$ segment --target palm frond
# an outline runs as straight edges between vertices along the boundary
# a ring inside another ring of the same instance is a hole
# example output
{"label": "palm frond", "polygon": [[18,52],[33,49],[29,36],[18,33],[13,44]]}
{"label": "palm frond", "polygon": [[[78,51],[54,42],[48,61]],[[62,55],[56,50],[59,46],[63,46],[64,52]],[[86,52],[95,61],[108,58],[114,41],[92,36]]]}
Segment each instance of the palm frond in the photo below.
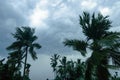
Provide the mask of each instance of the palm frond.
{"label": "palm frond", "polygon": [[31,36],[33,37],[29,40],[32,42],[36,41],[38,38],[38,37],[34,35],[35,36]]}
{"label": "palm frond", "polygon": [[30,47],[29,50],[31,56],[33,60],[36,60],[37,59],[37,55],[35,51],[34,52],[34,47]]}
{"label": "palm frond", "polygon": [[15,41],[17,42],[13,42],[13,43],[5,49],[9,50],[13,50],[20,49],[22,46],[22,42],[20,41]]}
{"label": "palm frond", "polygon": [[106,65],[105,67],[109,68],[110,69],[115,69],[113,70],[118,69],[120,68],[120,66],[114,65]]}
{"label": "palm frond", "polygon": [[78,51],[81,52],[81,53],[84,57],[86,54],[86,49],[88,45],[86,42],[81,40],[82,41],[78,40],[69,40],[67,39],[63,42],[65,46],[72,47],[73,49]]}
{"label": "palm frond", "polygon": [[111,26],[111,22],[108,18],[108,16],[105,16],[105,17],[100,14],[100,12],[96,17],[94,13],[93,14],[91,17],[90,14],[87,12],[83,12],[83,14],[84,15],[80,16],[80,21],[79,19],[80,23],[80,24],[82,28],[83,32],[85,35],[85,37],[86,35],[88,39],[93,39],[94,40],[99,39],[104,35],[105,35],[107,31],[107,29],[108,31]]}
{"label": "palm frond", "polygon": [[119,35],[113,34],[109,35],[108,35],[99,40],[98,43],[102,46],[111,47],[115,47],[116,45],[116,47],[120,45],[118,45],[120,42],[119,43],[120,38]]}
{"label": "palm frond", "polygon": [[18,27],[17,26],[16,31],[14,34],[12,32],[13,37],[17,39],[18,40],[23,40],[23,34],[24,36],[23,32],[24,33],[22,29]]}
{"label": "palm frond", "polygon": [[112,51],[110,55],[112,59],[113,64],[120,66],[120,53],[114,52]]}
{"label": "palm frond", "polygon": [[42,46],[41,45],[37,43],[33,43],[32,46],[35,48],[40,49]]}

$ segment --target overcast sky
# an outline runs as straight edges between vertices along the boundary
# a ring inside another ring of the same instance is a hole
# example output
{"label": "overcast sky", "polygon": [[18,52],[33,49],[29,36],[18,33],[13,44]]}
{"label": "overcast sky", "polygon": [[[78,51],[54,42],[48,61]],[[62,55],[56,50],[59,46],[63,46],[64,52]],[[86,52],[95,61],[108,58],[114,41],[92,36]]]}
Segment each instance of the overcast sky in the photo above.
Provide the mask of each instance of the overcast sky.
{"label": "overcast sky", "polygon": [[9,45],[14,41],[13,36],[12,38],[11,33],[14,33],[16,27],[26,26],[30,26],[31,27],[36,28],[36,34],[38,37],[38,42],[42,45],[41,49],[37,51],[39,60],[33,62],[29,56],[29,61],[30,61],[32,65],[30,74],[32,80],[44,80],[47,78],[52,78],[52,72],[50,66],[50,56],[54,54],[55,53],[57,53],[61,55],[65,55],[72,59],[81,58],[81,56],[78,52],[74,51],[70,48],[65,47],[62,43],[66,38],[71,39],[84,39],[81,29],[79,25],[79,15],[81,15],[83,11],[87,11],[91,13],[96,12],[100,12],[104,15],[109,15],[112,22],[113,28],[110,30],[113,30],[120,31],[120,0],[0,0],[0,59],[3,57],[7,56],[8,50],[7,52],[5,48]]}

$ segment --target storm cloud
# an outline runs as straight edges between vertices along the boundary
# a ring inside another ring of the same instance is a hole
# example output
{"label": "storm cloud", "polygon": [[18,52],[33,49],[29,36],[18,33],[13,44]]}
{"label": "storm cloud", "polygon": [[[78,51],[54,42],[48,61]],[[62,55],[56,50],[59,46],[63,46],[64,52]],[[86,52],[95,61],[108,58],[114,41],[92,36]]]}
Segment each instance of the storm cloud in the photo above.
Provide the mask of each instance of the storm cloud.
{"label": "storm cloud", "polygon": [[[82,31],[79,24],[79,15],[81,15],[83,11],[87,11],[91,13],[95,12],[97,13],[99,12],[103,14],[104,15],[108,15],[110,16],[110,20],[113,21],[112,26],[113,24],[113,28],[110,30],[120,31],[120,17],[119,19],[120,11],[120,1],[118,0],[0,0],[0,57],[1,55],[0,60],[3,57],[7,56],[8,51],[6,51],[6,47],[12,43],[15,39],[14,40],[10,33],[14,33],[16,27],[27,26],[28,26],[32,27],[36,29],[36,34],[38,37],[37,43],[38,41],[42,46],[42,48],[41,49],[37,51],[39,59],[34,63],[32,60],[30,60],[33,65],[31,68],[31,71],[32,79],[35,80],[35,78],[37,78],[36,80],[40,78],[43,80],[45,80],[47,76],[52,76],[51,74],[47,74],[48,73],[52,72],[50,68],[50,64],[49,57],[55,53],[68,56],[74,55],[74,56],[79,54],[80,58],[81,56],[78,52],[74,51],[70,48],[64,47],[63,43],[62,42],[66,39],[85,39],[85,38],[82,33]],[[43,70],[45,70],[44,73],[46,75],[42,75],[43,72],[41,67],[41,70],[40,68],[35,66],[39,66],[42,65],[42,67],[47,66]],[[37,72],[36,73],[37,70],[38,69],[41,71]],[[43,58],[39,56],[44,56],[44,58]],[[46,63],[47,64],[42,64],[42,63]],[[42,76],[40,77],[39,77],[40,75]],[[73,58],[72,56],[71,59]]]}

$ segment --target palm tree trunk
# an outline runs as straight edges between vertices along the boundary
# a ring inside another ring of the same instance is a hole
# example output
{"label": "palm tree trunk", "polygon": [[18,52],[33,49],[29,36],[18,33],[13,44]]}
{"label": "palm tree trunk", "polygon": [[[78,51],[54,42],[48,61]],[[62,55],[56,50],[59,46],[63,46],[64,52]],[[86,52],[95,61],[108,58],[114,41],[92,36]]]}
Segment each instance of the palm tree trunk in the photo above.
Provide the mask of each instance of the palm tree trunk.
{"label": "palm tree trunk", "polygon": [[103,65],[98,65],[97,67],[98,73],[97,71],[97,76],[98,80],[109,80],[109,73],[108,69],[102,66]]}
{"label": "palm tree trunk", "polygon": [[92,80],[91,74],[92,70],[92,66],[89,64],[87,64],[87,68],[85,72],[85,80]]}
{"label": "palm tree trunk", "polygon": [[23,77],[25,76],[25,73],[27,61],[28,49],[28,47],[26,47],[26,51],[25,58],[25,62],[24,66]]}
{"label": "palm tree trunk", "polygon": [[93,66],[91,59],[92,61],[92,57],[91,57],[89,58],[88,58],[87,62],[86,66],[87,64],[87,68],[85,72],[85,80],[92,80],[92,71],[94,64]]}
{"label": "palm tree trunk", "polygon": [[110,73],[109,72],[107,68],[107,67],[104,66],[108,64],[108,62],[107,58],[106,58],[102,60],[100,65],[97,66],[97,74],[98,80],[109,80]]}
{"label": "palm tree trunk", "polygon": [[18,63],[17,68],[20,67],[21,63],[22,55],[21,57],[22,52],[21,54],[21,48],[19,48],[19,50],[17,51],[19,51],[18,55],[19,55],[18,59]]}

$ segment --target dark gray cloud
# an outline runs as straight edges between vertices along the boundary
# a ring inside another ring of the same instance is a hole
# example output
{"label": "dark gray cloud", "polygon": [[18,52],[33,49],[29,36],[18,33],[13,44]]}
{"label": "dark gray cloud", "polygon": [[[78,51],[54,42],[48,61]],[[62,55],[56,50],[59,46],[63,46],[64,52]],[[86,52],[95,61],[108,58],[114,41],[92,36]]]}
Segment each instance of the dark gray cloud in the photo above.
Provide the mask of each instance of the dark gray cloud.
{"label": "dark gray cloud", "polygon": [[[37,32],[40,39],[39,40],[42,45],[43,43],[43,46],[42,53],[46,53],[48,52],[44,52],[44,46],[46,46],[47,51],[52,50],[53,52],[59,50],[63,48],[63,46],[62,41],[66,38],[83,38],[84,36],[81,37],[81,32],[82,34],[80,27],[78,27],[79,25],[79,13],[80,15],[83,10],[91,11],[89,12],[95,11],[99,11],[100,8],[108,8],[108,14],[110,14],[110,17],[113,21],[114,25],[119,26],[119,20],[118,15],[119,17],[120,9],[119,11],[120,5],[119,7],[120,1],[118,0],[110,0],[112,1],[106,0],[99,0],[101,1],[95,0],[56,0],[49,0],[51,1],[45,0],[40,0],[42,1],[36,0],[20,0],[22,1],[15,0],[17,1],[11,0],[0,1],[0,6],[1,4],[0,11],[0,29],[1,27],[0,33],[1,31],[0,37],[0,41],[2,48],[0,51],[2,53],[6,52],[5,51],[5,47],[13,40],[11,35],[10,37],[10,32],[14,32],[15,27],[19,26],[28,25],[30,24],[29,19],[30,15],[34,14],[33,13],[38,4],[39,8],[38,9],[46,10],[48,13],[48,17],[43,20],[42,22],[49,28],[42,31],[39,27],[35,28],[38,29]],[[39,25],[40,27],[42,26],[40,25]],[[89,6],[91,5],[92,7]],[[55,49],[54,47],[55,45]]]}
{"label": "dark gray cloud", "polygon": [[[63,55],[72,55],[75,53],[76,56],[77,52],[72,50],[71,48],[64,47],[63,43],[62,43],[66,38],[71,39],[84,39],[85,37],[83,34],[79,24],[79,15],[81,15],[83,11],[87,11],[91,13],[94,12],[100,12],[104,15],[110,15],[110,18],[113,22],[113,26],[116,26],[111,30],[118,30],[120,26],[120,20],[119,16],[120,12],[120,1],[118,0],[0,0],[0,46],[0,56],[6,56],[8,52],[4,49],[14,41],[10,33],[14,33],[15,31],[15,27],[18,27],[27,25],[36,28],[36,34],[38,37],[38,41],[42,46],[42,48],[36,52],[40,53],[38,55],[39,58],[37,62],[35,63],[31,61],[31,63],[35,65],[35,66],[32,67],[32,71],[31,73],[33,80],[34,80],[36,76],[38,79],[39,80],[39,75],[43,75],[40,78],[44,80],[49,74],[47,74],[50,68],[49,61],[50,55],[57,53]],[[48,64],[43,64],[42,68],[39,70],[43,69],[45,70],[46,68],[48,69],[44,72],[45,76],[42,74],[43,70],[38,74],[34,71],[38,71],[36,70],[39,69],[34,67],[38,66],[42,65],[41,64],[39,64],[43,62]],[[44,58],[40,57],[41,55],[45,57]],[[46,66],[45,68],[43,67]]]}
{"label": "dark gray cloud", "polygon": [[6,54],[6,52],[5,48],[8,46],[9,42],[11,42],[12,39],[10,38],[10,34],[14,29],[15,27],[23,24],[25,20],[25,18],[15,10],[14,9],[12,6],[12,5],[9,4],[9,0],[8,3],[6,0],[4,1],[0,1],[0,6],[1,4],[0,11],[0,29],[1,27],[0,32],[0,41],[1,45],[0,43],[1,48],[0,52],[1,56],[2,54]]}
{"label": "dark gray cloud", "polygon": [[34,8],[35,2],[33,4],[33,0],[29,0],[28,4],[27,2],[24,1],[26,0],[17,1],[19,0],[13,1],[15,0],[6,0],[2,1],[2,0],[0,2],[1,7],[0,8],[0,29],[1,27],[0,32],[0,47],[1,47],[0,51],[0,55],[5,55],[7,54],[6,47],[12,43],[14,39],[12,38],[11,33],[14,33],[16,27],[19,27],[24,25],[28,25],[27,20],[27,16],[31,10],[32,9]]}
{"label": "dark gray cloud", "polygon": [[[79,24],[79,14],[81,14],[83,10],[83,9],[92,12],[96,11],[97,12],[103,12],[103,14],[107,15],[107,14],[111,16],[110,19],[114,20],[112,16],[115,15],[111,12],[114,10],[114,6],[116,10],[116,2],[118,5],[118,1],[113,2],[113,1],[110,2],[106,0],[105,1],[103,0],[99,1],[95,0],[89,0],[87,3],[87,0],[80,1],[76,0],[69,0],[63,1],[65,0],[56,1],[56,5],[55,3],[53,7],[52,2],[53,4],[52,0],[47,2],[52,4],[49,4],[45,3],[46,6],[42,7],[43,9],[47,10],[49,14],[47,18],[44,21],[44,22],[48,27],[49,28],[43,31],[37,30],[40,36],[39,38],[40,38],[39,42],[43,45],[43,47],[40,51],[40,53],[52,54],[57,52],[58,53],[62,54],[73,53],[71,49],[72,48],[68,48],[64,47],[63,43],[62,43],[66,38],[71,39],[77,38],[78,39],[83,39],[85,38],[82,33],[82,31]],[[94,6],[89,8],[90,5],[92,5]],[[119,14],[119,12],[116,13]],[[116,24],[115,21],[114,23]],[[116,16],[118,16],[117,14]],[[102,4],[103,3],[105,4]]]}

